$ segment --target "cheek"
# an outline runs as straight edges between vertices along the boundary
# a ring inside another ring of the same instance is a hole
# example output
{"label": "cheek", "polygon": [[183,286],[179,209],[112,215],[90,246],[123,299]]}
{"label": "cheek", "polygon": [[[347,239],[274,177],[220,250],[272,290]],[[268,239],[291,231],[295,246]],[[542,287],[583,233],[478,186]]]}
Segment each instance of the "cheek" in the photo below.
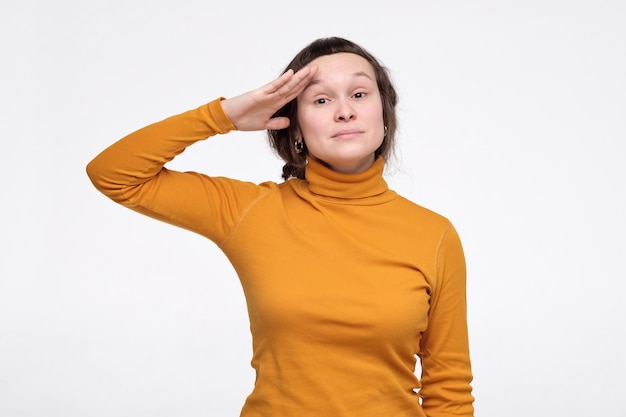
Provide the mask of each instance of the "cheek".
{"label": "cheek", "polygon": [[383,116],[384,112],[382,102],[378,99],[376,103],[372,102],[368,103],[369,104],[361,109],[361,116],[366,117],[369,122],[373,124],[379,123],[384,125],[384,118]]}
{"label": "cheek", "polygon": [[383,116],[382,109],[378,109],[380,110],[373,110],[372,112],[368,113],[368,120],[370,125],[375,127],[376,131],[382,136],[384,136],[384,118]]}
{"label": "cheek", "polygon": [[300,111],[302,112],[298,112],[297,118],[299,127],[302,135],[306,138],[308,136],[312,136],[318,133],[322,129],[328,125],[327,120],[325,120],[319,112],[312,113],[314,112]]}

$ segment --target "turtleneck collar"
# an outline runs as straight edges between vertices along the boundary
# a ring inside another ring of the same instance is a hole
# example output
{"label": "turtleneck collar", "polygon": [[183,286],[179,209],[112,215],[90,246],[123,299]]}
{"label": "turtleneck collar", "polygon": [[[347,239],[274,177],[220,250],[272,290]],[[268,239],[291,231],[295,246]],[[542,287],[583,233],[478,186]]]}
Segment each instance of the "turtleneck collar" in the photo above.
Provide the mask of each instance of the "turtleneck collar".
{"label": "turtleneck collar", "polygon": [[381,197],[386,200],[383,196],[394,197],[396,194],[389,190],[388,185],[383,177],[383,172],[385,164],[384,159],[379,157],[374,162],[369,168],[362,172],[355,174],[346,174],[334,171],[313,158],[307,158],[307,163],[305,174],[309,189],[313,194],[345,200],[365,199],[373,197]]}

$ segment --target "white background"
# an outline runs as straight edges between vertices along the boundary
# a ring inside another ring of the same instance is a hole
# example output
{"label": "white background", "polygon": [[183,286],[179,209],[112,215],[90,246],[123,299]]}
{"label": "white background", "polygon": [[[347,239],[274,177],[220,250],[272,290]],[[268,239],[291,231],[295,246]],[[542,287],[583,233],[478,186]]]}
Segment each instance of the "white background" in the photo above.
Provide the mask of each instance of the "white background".
{"label": "white background", "polygon": [[[84,170],[88,161],[112,142],[141,126],[202,104],[218,96],[231,96],[256,87],[276,77],[296,52],[318,36],[341,35],[362,44],[390,68],[400,94],[399,156],[388,173],[389,182],[399,193],[450,218],[462,235],[468,262],[469,319],[477,416],[616,416],[623,412],[625,363],[626,227],[626,3],[620,0],[434,1],[221,1],[14,1],[0,5],[0,96],[2,200],[0,270],[0,415],[4,417],[49,416],[77,417],[120,416],[236,416],[253,383],[245,302],[237,278],[216,245],[201,237],[143,217],[109,201],[91,186]],[[171,167],[256,181],[278,180],[282,164],[269,152],[263,133],[234,133],[195,145],[173,163]]]}

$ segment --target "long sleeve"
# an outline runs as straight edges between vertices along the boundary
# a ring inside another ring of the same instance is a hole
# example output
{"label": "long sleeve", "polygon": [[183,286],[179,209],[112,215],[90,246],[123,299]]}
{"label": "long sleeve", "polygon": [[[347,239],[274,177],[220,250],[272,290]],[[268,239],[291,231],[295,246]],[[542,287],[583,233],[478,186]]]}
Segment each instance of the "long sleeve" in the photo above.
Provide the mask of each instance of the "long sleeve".
{"label": "long sleeve", "polygon": [[147,126],[123,138],[106,149],[88,164],[87,173],[96,188],[114,201],[143,214],[198,233],[218,242],[226,236],[245,206],[261,192],[262,187],[252,184],[219,177],[210,177],[197,173],[168,170],[164,165],[185,150],[191,144],[217,134],[223,134],[236,128],[221,109],[220,98],[205,105]]}
{"label": "long sleeve", "polygon": [[[136,211],[204,235],[218,244],[237,272],[245,294],[253,342],[252,364],[256,372],[255,385],[242,410],[241,416],[352,416],[373,417],[399,415],[426,417],[473,417],[465,296],[465,262],[460,240],[448,220],[389,191],[383,176],[384,161],[380,158],[367,170],[358,174],[341,174],[310,158],[306,168],[306,180],[294,179],[278,184],[267,182],[258,185],[220,177],[169,170],[164,165],[197,141],[234,129],[217,100],[198,108],[169,118],[136,131],[106,149],[88,165],[88,173],[96,187],[113,200]],[[415,373],[416,350],[422,362],[421,407],[413,389],[421,385]]]}
{"label": "long sleeve", "polygon": [[471,384],[472,378],[469,350],[466,307],[466,268],[464,255],[460,240],[454,227],[450,226],[442,239],[437,258],[436,286],[431,297],[428,326],[423,336],[419,355],[422,361],[422,386],[420,393],[423,403],[423,409],[428,417],[446,417],[457,416],[470,417],[474,415]]}

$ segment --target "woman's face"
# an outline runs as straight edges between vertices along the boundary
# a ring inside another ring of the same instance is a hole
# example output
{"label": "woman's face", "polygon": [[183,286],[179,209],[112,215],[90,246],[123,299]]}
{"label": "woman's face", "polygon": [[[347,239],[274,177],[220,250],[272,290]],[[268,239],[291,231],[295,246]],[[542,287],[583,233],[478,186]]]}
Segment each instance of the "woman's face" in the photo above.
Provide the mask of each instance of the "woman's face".
{"label": "woman's face", "polygon": [[327,165],[335,171],[346,173],[358,173],[370,167],[375,158],[375,152],[381,145],[385,134],[384,127],[382,103],[374,71],[370,63],[360,56],[352,53],[339,53],[320,57],[312,61],[309,65],[317,65],[319,69],[310,83],[297,99],[297,114],[300,134],[304,141],[311,156]]}

